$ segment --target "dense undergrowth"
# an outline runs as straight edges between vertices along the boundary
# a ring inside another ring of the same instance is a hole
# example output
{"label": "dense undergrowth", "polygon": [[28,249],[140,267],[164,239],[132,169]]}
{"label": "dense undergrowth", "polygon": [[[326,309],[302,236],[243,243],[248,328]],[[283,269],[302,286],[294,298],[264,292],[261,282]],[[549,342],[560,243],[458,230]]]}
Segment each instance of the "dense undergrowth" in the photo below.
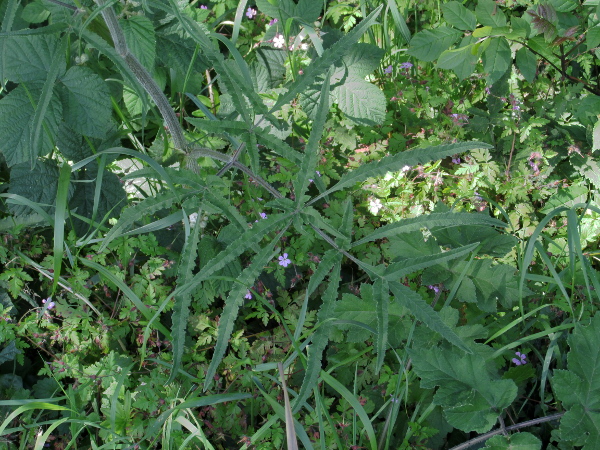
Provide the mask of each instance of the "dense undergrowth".
{"label": "dense undergrowth", "polygon": [[594,156],[600,145],[600,83],[599,79],[600,5],[592,0],[425,2],[220,1],[156,0],[5,0],[0,3],[0,83],[0,449],[246,448],[429,449],[457,448],[594,449],[600,445],[597,371],[600,366],[600,333],[598,259],[600,170]]}

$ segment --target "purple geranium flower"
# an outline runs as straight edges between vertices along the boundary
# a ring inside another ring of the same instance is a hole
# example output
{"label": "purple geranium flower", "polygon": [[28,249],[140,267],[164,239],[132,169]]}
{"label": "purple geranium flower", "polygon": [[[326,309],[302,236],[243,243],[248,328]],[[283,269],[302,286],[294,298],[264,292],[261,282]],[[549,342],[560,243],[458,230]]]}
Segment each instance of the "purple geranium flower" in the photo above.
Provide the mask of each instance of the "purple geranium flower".
{"label": "purple geranium flower", "polygon": [[43,301],[42,302],[46,307],[49,311],[50,310],[55,306],[55,304],[52,300],[51,302],[51,297],[50,297],[46,299],[41,300]]}
{"label": "purple geranium flower", "polygon": [[512,361],[514,364],[518,366],[526,364],[527,362],[526,357],[527,359],[527,355],[519,352],[515,352],[515,354],[517,357],[518,358],[513,358]]}
{"label": "purple geranium flower", "polygon": [[401,70],[402,69],[409,69],[413,67],[413,64],[409,62],[405,62],[400,65]]}
{"label": "purple geranium flower", "polygon": [[390,65],[384,69],[384,73],[388,74],[392,73],[393,69],[392,65]]}
{"label": "purple geranium flower", "polygon": [[256,16],[257,12],[257,10],[250,7],[247,9],[246,16],[250,19],[251,19]]}
{"label": "purple geranium flower", "polygon": [[291,260],[288,258],[288,254],[284,252],[283,256],[280,256],[278,257],[279,261],[279,265],[286,267],[290,264],[291,264]]}
{"label": "purple geranium flower", "polygon": [[249,289],[248,291],[247,289],[247,292],[244,298],[247,299],[252,299],[252,294]]}

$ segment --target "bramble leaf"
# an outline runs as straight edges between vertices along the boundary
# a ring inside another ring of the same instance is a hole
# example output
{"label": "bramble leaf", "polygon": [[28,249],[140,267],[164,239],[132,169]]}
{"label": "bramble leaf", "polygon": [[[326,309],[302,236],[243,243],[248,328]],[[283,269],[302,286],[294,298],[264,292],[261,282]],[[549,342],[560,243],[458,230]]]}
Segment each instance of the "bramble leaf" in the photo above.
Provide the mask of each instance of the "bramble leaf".
{"label": "bramble leaf", "polygon": [[74,66],[70,68],[60,80],[64,89],[61,96],[65,120],[73,130],[83,135],[98,138],[104,138],[111,125],[112,108],[109,89],[104,81],[87,67]]}
{"label": "bramble leaf", "polygon": [[[34,150],[32,146],[32,140],[31,131],[35,117],[36,108],[32,102],[36,103],[41,91],[37,89],[31,89],[27,90],[21,85],[0,100],[0,150],[3,154],[9,166],[25,162],[31,163],[31,158],[44,155],[52,150],[54,138],[58,130],[62,109],[61,105],[56,96],[52,96],[48,105],[43,122],[43,130],[40,134],[40,141]],[[39,152],[30,155],[31,150]]]}

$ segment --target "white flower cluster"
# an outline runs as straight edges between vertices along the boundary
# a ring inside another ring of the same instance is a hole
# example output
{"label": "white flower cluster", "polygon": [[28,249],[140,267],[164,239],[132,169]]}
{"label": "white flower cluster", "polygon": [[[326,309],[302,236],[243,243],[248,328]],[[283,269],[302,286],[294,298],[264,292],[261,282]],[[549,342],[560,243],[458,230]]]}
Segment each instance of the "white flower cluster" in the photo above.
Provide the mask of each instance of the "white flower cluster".
{"label": "white flower cluster", "polygon": [[[191,213],[188,218],[191,226],[194,226],[198,220],[199,215],[197,214],[199,213]],[[207,225],[208,219],[208,215],[203,215],[200,217],[200,221],[199,225],[203,230]]]}

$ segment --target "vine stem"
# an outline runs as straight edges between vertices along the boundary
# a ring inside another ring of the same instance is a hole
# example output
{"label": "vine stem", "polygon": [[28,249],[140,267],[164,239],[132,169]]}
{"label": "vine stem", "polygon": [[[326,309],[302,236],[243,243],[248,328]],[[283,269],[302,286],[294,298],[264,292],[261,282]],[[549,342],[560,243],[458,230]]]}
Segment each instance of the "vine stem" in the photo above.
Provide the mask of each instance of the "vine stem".
{"label": "vine stem", "polygon": [[511,431],[536,425],[541,423],[548,422],[560,419],[565,413],[563,412],[549,416],[541,418],[531,420],[523,422],[507,427],[500,426],[500,428],[477,437],[457,446],[451,448],[450,450],[463,450],[468,448],[474,445],[487,440],[495,435],[500,434],[506,433],[507,431]]}

